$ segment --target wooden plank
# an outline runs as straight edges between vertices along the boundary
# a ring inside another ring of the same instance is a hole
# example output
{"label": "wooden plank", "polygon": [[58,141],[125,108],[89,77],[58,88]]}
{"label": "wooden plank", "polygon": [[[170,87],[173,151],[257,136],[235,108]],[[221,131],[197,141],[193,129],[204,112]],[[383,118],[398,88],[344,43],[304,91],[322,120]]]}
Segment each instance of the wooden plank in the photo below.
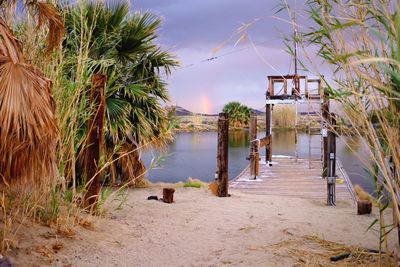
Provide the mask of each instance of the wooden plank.
{"label": "wooden plank", "polygon": [[[321,177],[322,169],[322,161],[314,162],[319,164],[313,169],[308,169],[308,159],[298,159],[297,161],[293,158],[273,158],[273,164],[271,168],[266,164],[260,164],[260,173],[256,181],[247,178],[250,174],[248,170],[244,172],[233,181],[231,182],[230,187],[245,193],[263,195],[272,195],[290,197],[295,197],[309,199],[318,199],[322,202],[326,202],[327,195],[326,180]],[[354,203],[347,184],[349,181],[341,176],[341,172],[338,172],[339,178],[344,180],[344,184],[336,184],[336,197],[338,201],[350,201]]]}
{"label": "wooden plank", "polygon": [[[273,75],[267,76],[269,80],[270,79],[293,79],[297,76],[294,74],[292,75]],[[300,79],[304,79],[308,76],[302,75],[297,75]]]}

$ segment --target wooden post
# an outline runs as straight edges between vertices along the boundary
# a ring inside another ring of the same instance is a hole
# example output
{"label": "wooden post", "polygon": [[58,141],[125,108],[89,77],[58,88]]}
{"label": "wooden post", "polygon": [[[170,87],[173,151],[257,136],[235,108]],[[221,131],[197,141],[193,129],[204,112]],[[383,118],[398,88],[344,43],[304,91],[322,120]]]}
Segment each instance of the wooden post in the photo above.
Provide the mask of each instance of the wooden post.
{"label": "wooden post", "polygon": [[372,203],[370,201],[366,200],[358,200],[357,203],[357,214],[360,215],[371,214],[372,208]]}
{"label": "wooden post", "polygon": [[93,107],[93,114],[88,123],[88,134],[85,146],[84,172],[86,179],[87,186],[86,201],[85,200],[86,207],[94,208],[94,204],[96,203],[100,192],[102,175],[99,171],[100,154],[104,136],[103,132],[104,126],[105,102],[105,96],[104,92],[107,81],[107,75],[94,74],[92,78],[92,86],[89,100]]}
{"label": "wooden post", "polygon": [[300,77],[296,74],[292,80],[293,83],[294,81],[294,92],[295,100],[299,100],[298,99],[300,96]]}
{"label": "wooden post", "polygon": [[259,141],[257,141],[255,145],[255,163],[254,161],[255,165],[255,175],[254,180],[255,178],[256,180],[259,175]]}
{"label": "wooden post", "polygon": [[259,145],[257,139],[257,118],[256,113],[253,112],[251,115],[250,122],[250,139],[251,143],[250,150],[250,157],[249,155],[250,161],[250,175],[251,179],[256,179],[259,174]]}
{"label": "wooden post", "polygon": [[[266,104],[266,137],[269,137],[271,134],[271,104]],[[266,162],[271,162],[272,160],[272,137],[268,145],[266,145]]]}
{"label": "wooden post", "polygon": [[330,205],[334,206],[336,202],[335,184],[336,180],[336,135],[335,130],[336,120],[334,114],[332,114],[331,119],[331,128],[328,133],[328,165],[327,188],[327,204]]}
{"label": "wooden post", "polygon": [[306,75],[305,80],[305,96],[308,100],[309,94],[308,81],[308,77]]}
{"label": "wooden post", "polygon": [[323,123],[322,129],[323,143],[323,170],[322,177],[325,178],[328,176],[328,160],[329,156],[328,149],[328,137],[329,117],[329,100],[327,96],[328,95],[323,94],[322,102],[321,104],[321,108]]}
{"label": "wooden post", "polygon": [[267,95],[272,96],[274,96],[274,82],[272,78],[270,76],[269,78],[269,86],[268,90],[269,88]]}
{"label": "wooden post", "polygon": [[283,84],[284,88],[284,96],[286,99],[287,93],[287,80],[288,79],[284,78],[284,86]]}
{"label": "wooden post", "polygon": [[163,188],[163,202],[168,203],[173,203],[173,198],[175,190],[174,188]]}
{"label": "wooden post", "polygon": [[229,121],[228,114],[224,113],[220,113],[218,121],[218,147],[217,152],[218,176],[217,180],[218,188],[218,197],[228,197],[228,143],[229,125]]}

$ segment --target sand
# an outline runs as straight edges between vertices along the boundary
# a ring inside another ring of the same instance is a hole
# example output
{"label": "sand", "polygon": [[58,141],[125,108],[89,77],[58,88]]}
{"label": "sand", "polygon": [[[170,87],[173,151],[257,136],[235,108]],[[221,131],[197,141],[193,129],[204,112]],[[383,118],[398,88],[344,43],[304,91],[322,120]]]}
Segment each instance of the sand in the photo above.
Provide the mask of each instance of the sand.
{"label": "sand", "polygon": [[[326,251],[312,240],[328,240],[351,246],[357,246],[365,248],[378,248],[378,237],[374,231],[365,231],[376,216],[376,208],[373,215],[363,216],[356,215],[356,207],[351,203],[340,201],[336,207],[327,207],[323,200],[312,200],[273,196],[251,195],[232,190],[230,198],[219,198],[211,195],[207,188],[177,188],[175,195],[175,203],[169,204],[153,200],[147,200],[148,195],[162,195],[162,188],[151,188],[130,190],[126,204],[122,210],[109,210],[105,217],[96,219],[92,228],[88,229],[79,226],[72,238],[58,238],[41,235],[20,245],[17,253],[13,251],[11,260],[18,265],[25,266],[43,265],[68,266],[313,266],[316,254],[329,265],[329,255],[325,256]],[[59,244],[60,249],[56,254],[52,248],[55,244]],[[45,255],[43,247],[53,252]],[[42,226],[36,233],[47,231]],[[391,237],[390,243],[394,245],[395,238]]]}

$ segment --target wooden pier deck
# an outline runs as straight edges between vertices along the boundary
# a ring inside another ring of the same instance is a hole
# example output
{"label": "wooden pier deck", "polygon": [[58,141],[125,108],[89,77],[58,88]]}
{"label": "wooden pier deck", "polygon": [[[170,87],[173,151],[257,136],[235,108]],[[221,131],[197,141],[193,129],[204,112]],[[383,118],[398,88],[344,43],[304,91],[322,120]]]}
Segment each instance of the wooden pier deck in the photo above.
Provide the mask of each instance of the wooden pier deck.
{"label": "wooden pier deck", "polygon": [[[260,176],[255,180],[249,179],[250,172],[248,167],[234,180],[230,182],[230,187],[245,193],[265,195],[273,195],[311,199],[320,199],[325,202],[327,198],[327,181],[321,177],[322,169],[322,163],[318,161],[312,162],[310,170],[308,159],[297,159],[290,157],[273,157],[272,163],[271,167],[266,164],[264,160],[260,160]],[[342,201],[342,200],[354,202],[355,198],[354,190],[350,180],[342,167],[340,162],[338,161],[336,174],[337,173],[338,177],[336,184],[336,201]]]}

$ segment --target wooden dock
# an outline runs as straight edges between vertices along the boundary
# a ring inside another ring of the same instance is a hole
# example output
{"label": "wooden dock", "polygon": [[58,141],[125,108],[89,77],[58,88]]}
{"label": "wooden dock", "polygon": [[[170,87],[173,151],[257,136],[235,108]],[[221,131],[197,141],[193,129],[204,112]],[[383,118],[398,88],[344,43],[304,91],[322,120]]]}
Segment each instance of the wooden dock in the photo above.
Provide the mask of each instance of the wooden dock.
{"label": "wooden dock", "polygon": [[[265,195],[275,195],[289,197],[296,197],[310,199],[320,199],[326,202],[327,196],[327,181],[321,177],[322,169],[322,163],[319,161],[312,162],[310,170],[308,159],[296,159],[292,157],[277,156],[272,158],[272,165],[271,167],[266,164],[264,159],[260,160],[260,174],[256,180],[250,178],[250,171],[248,166],[235,180],[232,180],[229,187],[247,193]],[[336,201],[350,201],[354,203],[355,199],[355,195],[353,187],[347,175],[338,160],[336,170],[337,177],[336,188]]]}

